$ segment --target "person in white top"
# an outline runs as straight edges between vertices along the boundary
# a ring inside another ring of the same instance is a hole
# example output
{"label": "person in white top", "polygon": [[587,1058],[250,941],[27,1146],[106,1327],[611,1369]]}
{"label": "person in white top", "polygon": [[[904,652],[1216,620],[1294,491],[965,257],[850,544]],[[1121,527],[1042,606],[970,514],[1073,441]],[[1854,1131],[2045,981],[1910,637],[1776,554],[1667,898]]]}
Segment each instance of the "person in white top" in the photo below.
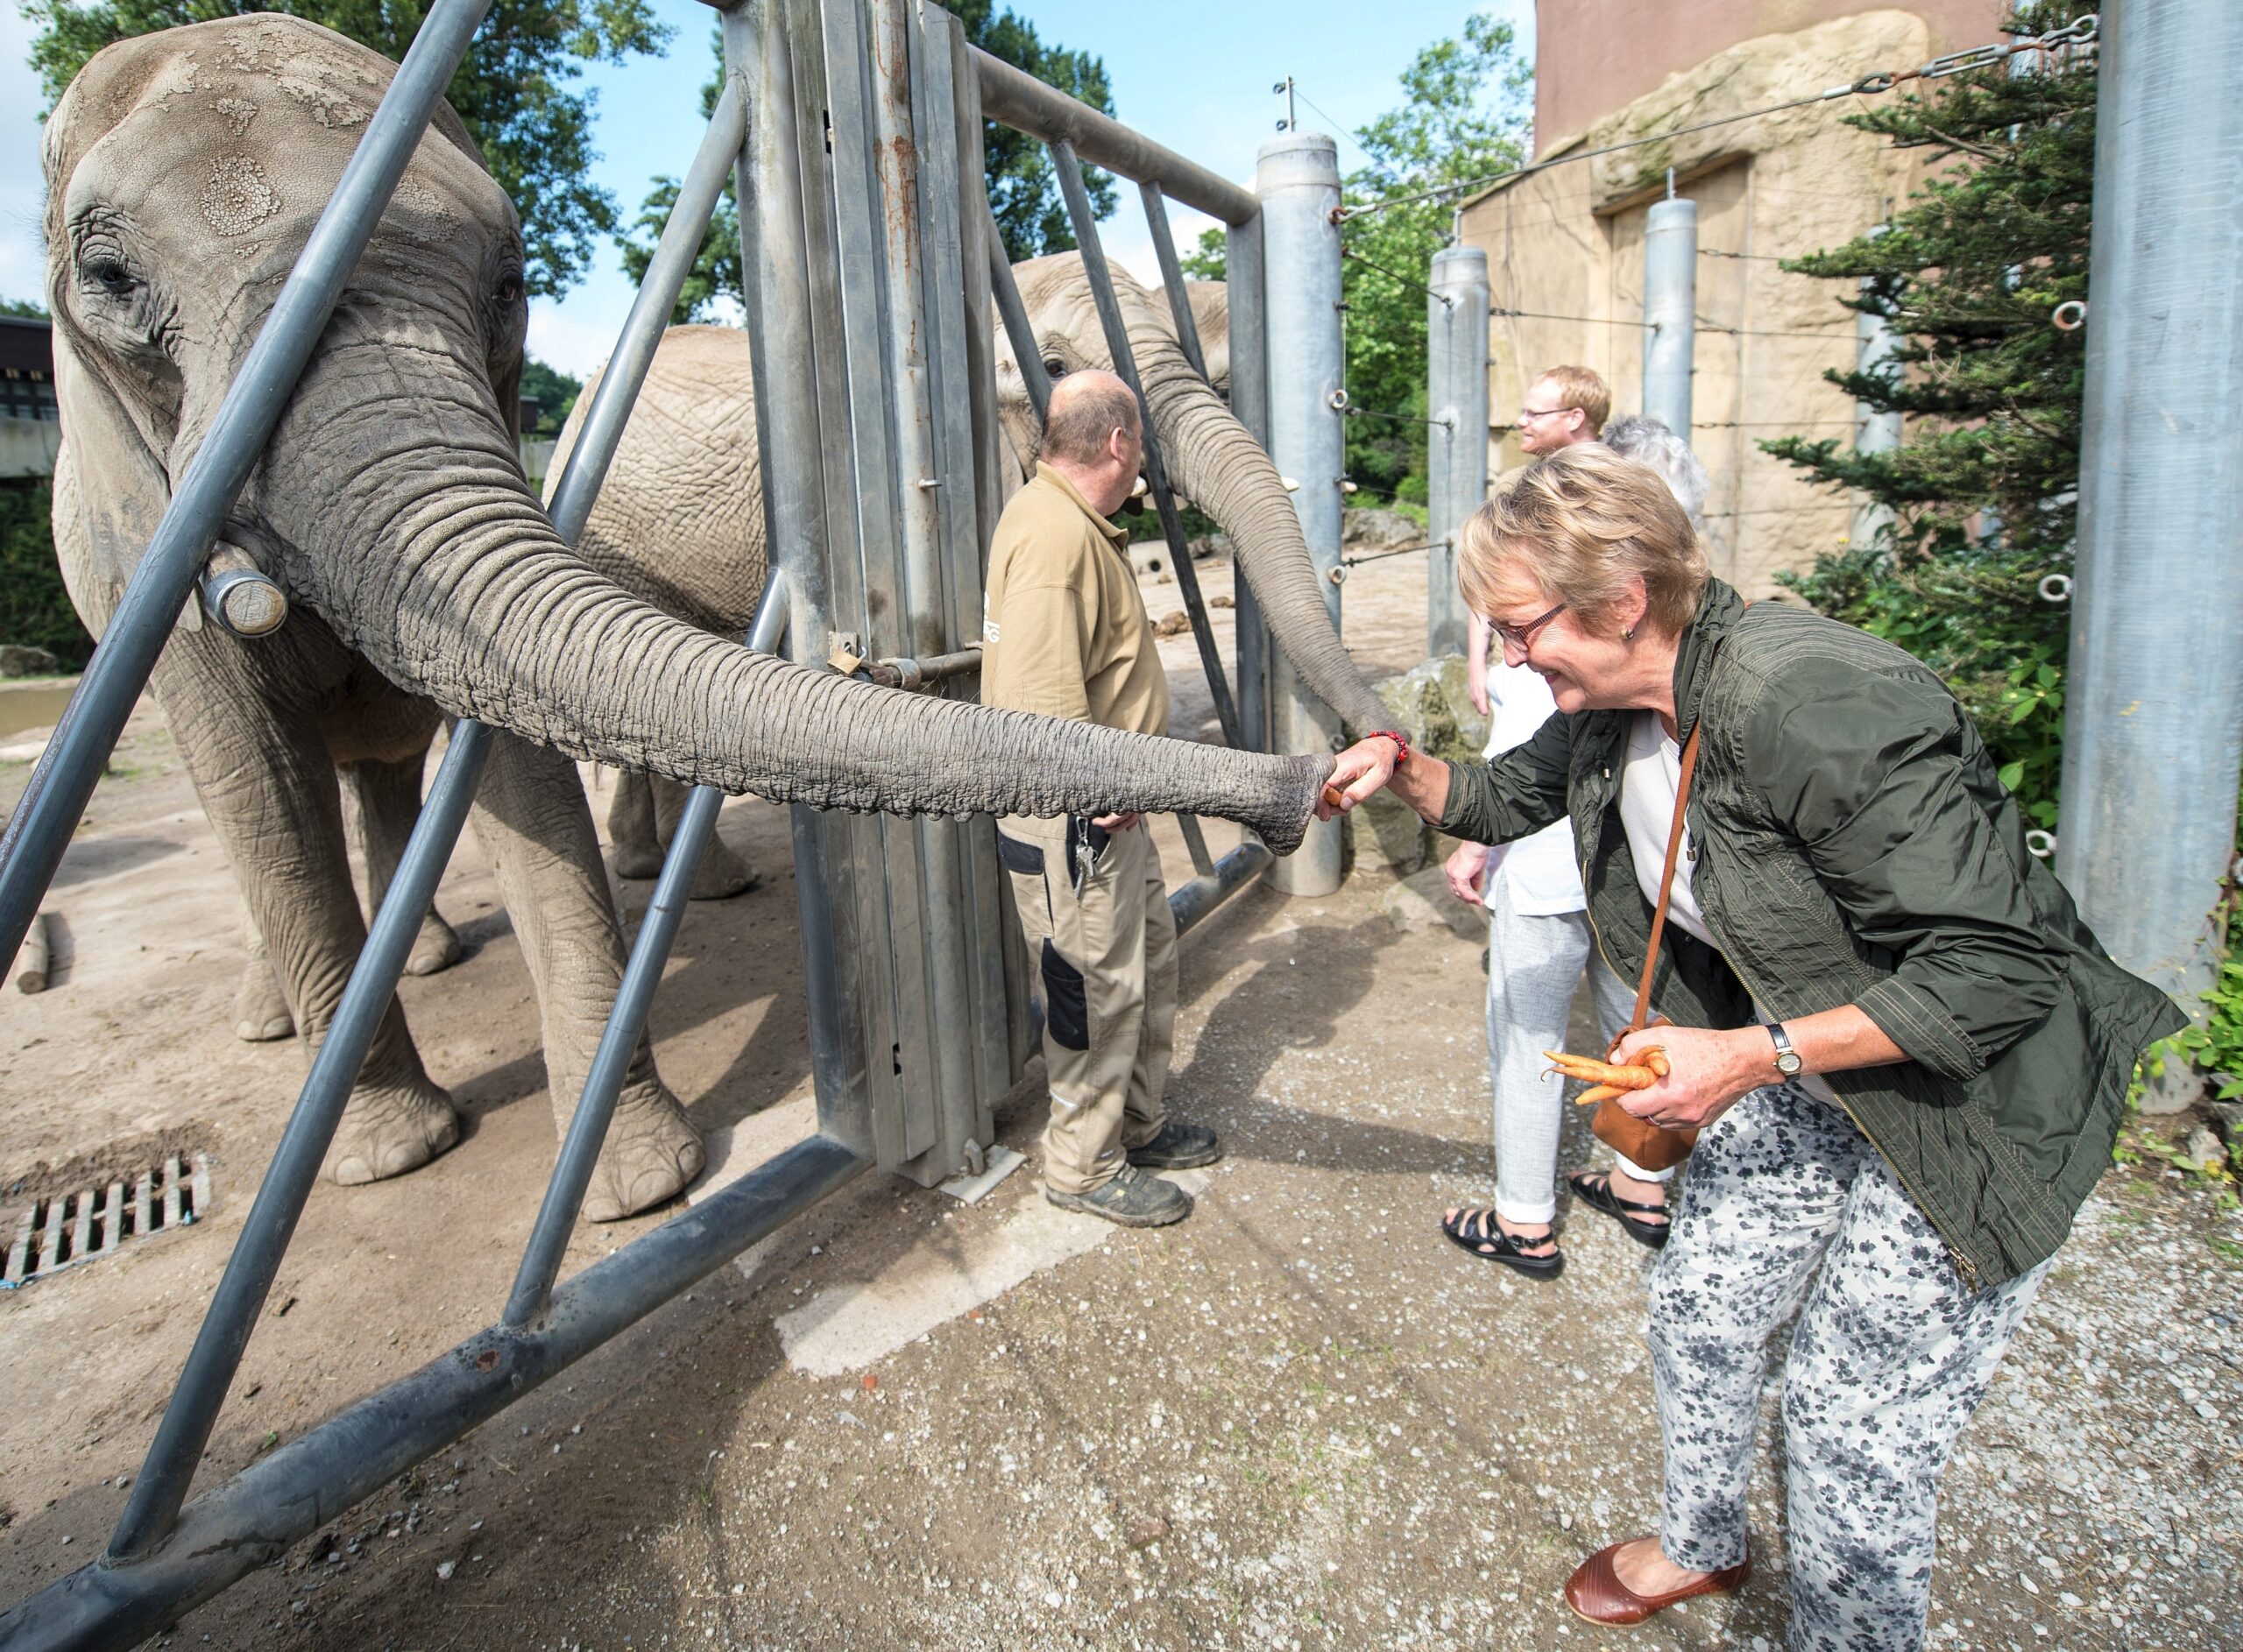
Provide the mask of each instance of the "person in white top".
{"label": "person in white top", "polygon": [[[1564,1264],[1554,1239],[1554,1183],[1563,1106],[1563,1081],[1547,1068],[1542,1051],[1563,1047],[1570,1007],[1586,964],[1597,1017],[1607,1044],[1627,1024],[1634,995],[1597,957],[1569,824],[1560,822],[1504,847],[1461,844],[1445,864],[1452,893],[1485,906],[1489,914],[1489,975],[1486,1008],[1497,1183],[1492,1207],[1454,1207],[1444,1214],[1443,1232],[1461,1247],[1534,1277],[1554,1278]],[[1489,759],[1526,742],[1557,709],[1548,685],[1531,667],[1489,663],[1487,624],[1475,616],[1467,674],[1475,704],[1490,717]],[[1613,1172],[1579,1172],[1568,1180],[1582,1202],[1617,1218],[1631,1237],[1656,1249],[1666,1239],[1665,1188],[1674,1170],[1648,1171],[1617,1154]],[[1694,523],[1699,523],[1707,474],[1686,445],[1657,420],[1631,415],[1603,427],[1606,444],[1659,472]],[[1528,417],[1539,406],[1588,399],[1603,413],[1602,381],[1589,392],[1571,378],[1586,369],[1564,369],[1535,381],[1522,413],[1522,446],[1535,455],[1574,445],[1579,421],[1539,421],[1566,433],[1564,441],[1546,440]]]}

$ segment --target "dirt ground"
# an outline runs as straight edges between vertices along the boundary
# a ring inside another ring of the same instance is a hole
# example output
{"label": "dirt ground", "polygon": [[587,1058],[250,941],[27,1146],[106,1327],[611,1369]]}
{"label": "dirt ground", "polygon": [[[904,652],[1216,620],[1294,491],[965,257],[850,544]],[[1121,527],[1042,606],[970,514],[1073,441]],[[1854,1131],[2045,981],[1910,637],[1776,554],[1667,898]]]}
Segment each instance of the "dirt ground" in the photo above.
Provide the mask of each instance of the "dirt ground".
{"label": "dirt ground", "polygon": [[[1002,1133],[1031,1162],[976,1206],[876,1175],[862,1178],[773,1240],[180,1622],[159,1644],[227,1648],[878,1648],[1772,1647],[1786,1621],[1779,1463],[1764,1451],[1753,1497],[1758,1576],[1735,1601],[1690,1605],[1633,1632],[1598,1632],[1569,1619],[1557,1592],[1583,1553],[1654,1521],[1659,1465],[1642,1318],[1648,1255],[1588,1212],[1560,1212],[1568,1271],[1537,1286],[1455,1251],[1435,1231],[1443,1205],[1486,1195],[1490,1177],[1478,946],[1446,930],[1406,932],[1381,908],[1387,880],[1360,876],[1327,900],[1249,891],[1185,940],[1174,1107],[1221,1129],[1228,1150],[1179,1228],[1124,1233],[1043,1206],[1033,1173],[1044,1098],[1025,1084]],[[0,1601],[91,1560],[115,1518],[302,1075],[296,1047],[237,1042],[227,1013],[242,953],[231,886],[158,715],[143,708],[51,897],[63,966],[52,991],[0,1007],[0,1231],[26,1198],[186,1146],[211,1154],[218,1197],[209,1220],[0,1298]],[[2243,1616],[2243,1234],[2231,1198],[2158,1169],[2115,1170],[2087,1211],[1948,1474],[1932,1644],[1959,1648],[2235,1648]],[[495,1317],[554,1152],[528,982],[480,850],[469,840],[439,897],[471,955],[402,995],[428,1063],[471,1119],[459,1147],[401,1182],[315,1193],[207,1454],[205,1488]],[[653,1018],[662,1071],[711,1134],[743,1140],[810,1093],[783,815],[751,799],[727,807],[721,831],[768,873],[754,893],[691,910]],[[1423,559],[1365,565],[1346,587],[1350,641],[1376,670],[1414,664],[1423,622]],[[947,1312],[897,1345],[834,1342],[830,1324],[898,1288]],[[1166,643],[1183,733],[1207,717],[1188,635]],[[675,1212],[577,1232],[572,1271]],[[12,802],[27,767],[0,752],[0,801]],[[1172,586],[1149,586],[1155,617],[1178,606]],[[1592,1156],[1574,1119],[1564,1161]]]}

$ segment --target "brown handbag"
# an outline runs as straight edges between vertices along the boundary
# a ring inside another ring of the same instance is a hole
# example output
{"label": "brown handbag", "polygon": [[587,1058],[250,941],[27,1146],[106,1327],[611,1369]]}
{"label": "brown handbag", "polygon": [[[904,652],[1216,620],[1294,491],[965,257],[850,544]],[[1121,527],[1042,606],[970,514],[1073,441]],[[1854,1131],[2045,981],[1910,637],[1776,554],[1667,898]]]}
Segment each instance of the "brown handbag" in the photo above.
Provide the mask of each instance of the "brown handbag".
{"label": "brown handbag", "polygon": [[[1655,1172],[1680,1163],[1692,1152],[1698,1133],[1695,1127],[1669,1129],[1630,1114],[1615,1098],[1603,1101],[1591,1123],[1593,1133],[1641,1168]],[[1631,1020],[1620,1036],[1648,1027],[1653,979],[1686,825],[1685,811],[1698,752],[1702,724],[1694,727],[1681,752],[1676,799],[1663,871],[1651,927],[1646,956]],[[1619,1041],[1616,1039],[1607,1058],[1612,1058]]]}

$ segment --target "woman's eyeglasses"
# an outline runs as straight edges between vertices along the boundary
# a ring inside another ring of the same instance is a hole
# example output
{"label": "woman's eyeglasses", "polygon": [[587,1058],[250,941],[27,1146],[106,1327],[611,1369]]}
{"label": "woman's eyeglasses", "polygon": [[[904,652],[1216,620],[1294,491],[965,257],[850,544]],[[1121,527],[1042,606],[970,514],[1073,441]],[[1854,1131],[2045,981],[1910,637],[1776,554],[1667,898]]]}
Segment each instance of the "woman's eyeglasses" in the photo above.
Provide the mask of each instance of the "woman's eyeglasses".
{"label": "woman's eyeglasses", "polygon": [[1490,621],[1493,634],[1504,645],[1524,654],[1529,652],[1535,636],[1568,606],[1562,602],[1524,625],[1513,625]]}

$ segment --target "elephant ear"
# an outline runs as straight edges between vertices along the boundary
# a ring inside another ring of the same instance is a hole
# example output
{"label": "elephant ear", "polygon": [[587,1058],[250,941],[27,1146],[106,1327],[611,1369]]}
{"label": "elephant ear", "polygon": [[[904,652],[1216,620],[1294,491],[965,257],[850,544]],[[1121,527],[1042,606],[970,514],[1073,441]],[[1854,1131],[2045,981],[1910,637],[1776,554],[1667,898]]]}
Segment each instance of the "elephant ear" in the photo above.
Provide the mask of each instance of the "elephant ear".
{"label": "elephant ear", "polygon": [[[57,398],[63,433],[63,456],[57,467],[54,512],[57,549],[67,589],[88,629],[97,638],[103,633],[171,499],[170,479],[112,388],[81,360],[73,345],[68,327],[59,322],[53,330]],[[201,630],[201,605],[191,593],[178,622],[187,630]]]}

